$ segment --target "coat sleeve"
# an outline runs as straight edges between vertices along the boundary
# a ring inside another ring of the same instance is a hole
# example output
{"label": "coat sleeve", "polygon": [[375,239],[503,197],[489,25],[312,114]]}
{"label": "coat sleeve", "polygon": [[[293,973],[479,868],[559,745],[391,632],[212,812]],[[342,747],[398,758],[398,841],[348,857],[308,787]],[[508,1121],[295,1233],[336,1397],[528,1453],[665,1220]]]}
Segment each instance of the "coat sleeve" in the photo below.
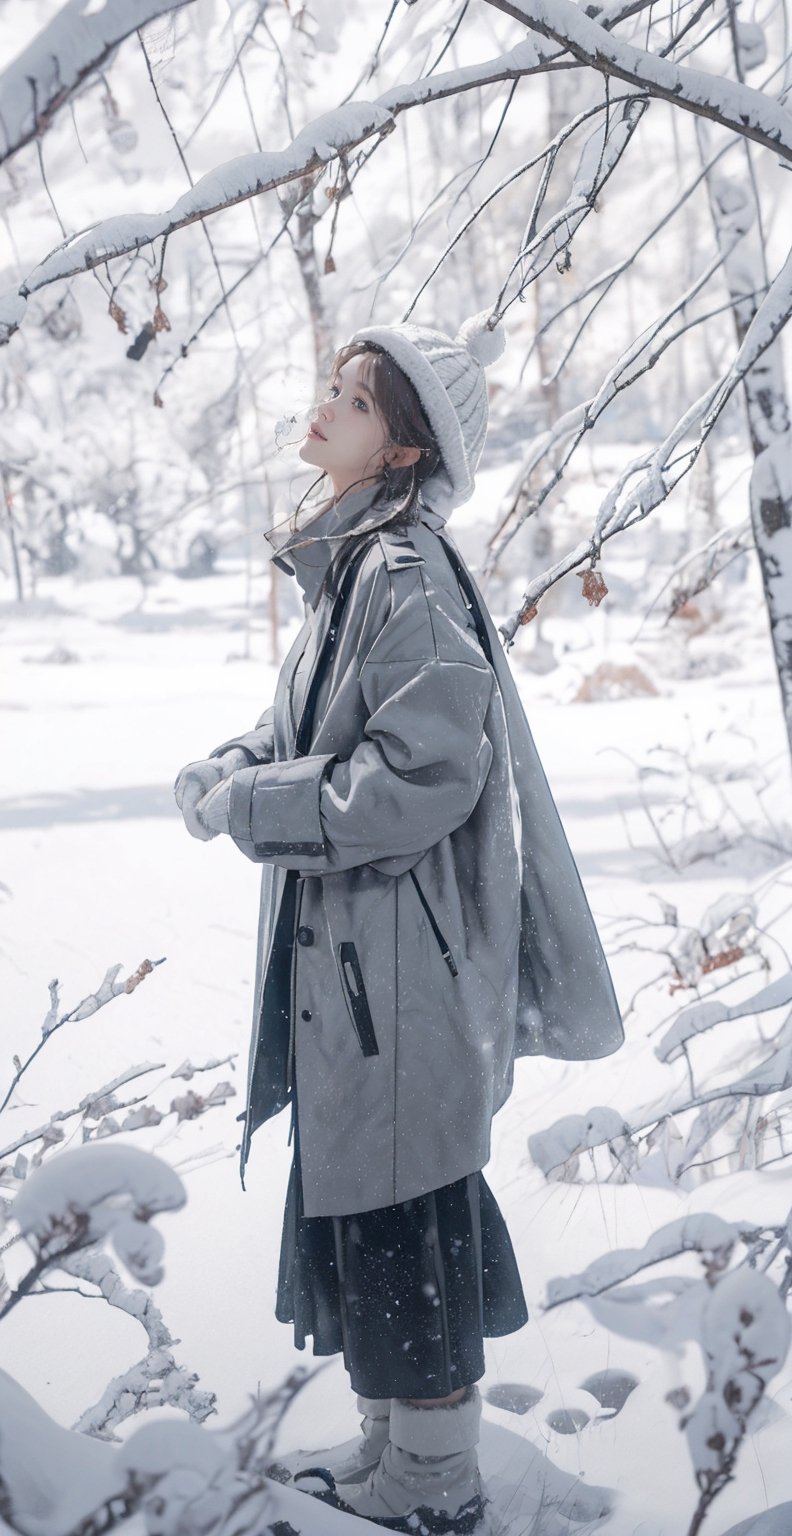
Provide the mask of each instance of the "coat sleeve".
{"label": "coat sleeve", "polygon": [[[363,740],[346,759],[333,754],[318,754],[236,771],[230,783],[230,828],[232,837],[251,858],[314,873],[332,873],[392,856],[418,855],[468,820],[489,773],[494,751],[483,727],[495,677],[479,649],[461,634],[458,624],[444,624],[430,609],[420,572],[400,573],[396,581],[411,584],[394,605],[361,666],[359,682],[367,713]],[[387,573],[382,566],[377,578],[382,587],[383,611],[388,611]]]}
{"label": "coat sleeve", "polygon": [[218,757],[232,748],[239,747],[246,751],[251,765],[259,763],[271,763],[274,759],[274,706],[269,706],[261,715],[257,721],[254,729],[226,741],[211,750],[209,758]]}

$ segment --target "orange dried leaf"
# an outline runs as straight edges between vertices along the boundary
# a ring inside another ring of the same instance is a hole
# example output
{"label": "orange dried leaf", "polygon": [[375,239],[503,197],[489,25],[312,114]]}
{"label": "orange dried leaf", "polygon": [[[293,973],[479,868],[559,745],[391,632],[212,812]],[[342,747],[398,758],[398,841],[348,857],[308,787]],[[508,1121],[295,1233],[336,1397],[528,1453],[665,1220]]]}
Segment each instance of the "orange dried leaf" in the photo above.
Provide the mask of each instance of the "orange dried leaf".
{"label": "orange dried leaf", "polygon": [[520,617],[518,622],[522,625],[526,625],[538,615],[538,609],[535,605],[530,607]]}
{"label": "orange dried leaf", "polygon": [[336,264],[332,255],[329,252],[325,259],[324,268],[325,275],[336,271]]}
{"label": "orange dried leaf", "polygon": [[598,571],[590,569],[585,572],[577,572],[578,576],[582,579],[582,593],[591,606],[598,606],[608,591],[603,579]]}
{"label": "orange dried leaf", "polygon": [[127,322],[125,313],[115,300],[111,298],[109,306],[109,313],[115,322],[121,334],[127,334]]}
{"label": "orange dried leaf", "polygon": [[164,403],[157,390],[154,394],[153,400],[154,406],[160,408],[164,408]]}
{"label": "orange dried leaf", "polygon": [[153,327],[155,335],[162,330],[170,330],[171,326],[169,320],[159,304],[157,304],[153,318]]}
{"label": "orange dried leaf", "polygon": [[149,959],[144,960],[137,969],[124,983],[124,991],[129,994],[137,987],[144,977],[152,972],[153,966]]}
{"label": "orange dried leaf", "polygon": [[706,973],[728,965],[743,957],[745,950],[738,945],[707,958],[702,965],[702,972]]}

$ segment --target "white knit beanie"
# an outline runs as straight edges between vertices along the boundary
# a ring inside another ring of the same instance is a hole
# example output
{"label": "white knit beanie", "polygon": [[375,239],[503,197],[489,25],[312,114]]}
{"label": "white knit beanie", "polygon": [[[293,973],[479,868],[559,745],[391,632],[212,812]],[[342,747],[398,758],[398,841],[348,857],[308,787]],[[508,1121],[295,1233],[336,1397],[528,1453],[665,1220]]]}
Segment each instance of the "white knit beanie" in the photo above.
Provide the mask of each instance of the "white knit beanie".
{"label": "white knit beanie", "polygon": [[489,330],[490,311],[485,310],[465,321],[454,339],[439,331],[407,322],[390,326],[372,325],[357,330],[350,338],[350,343],[370,341],[385,350],[414,386],[440,449],[443,460],[435,473],[421,486],[422,495],[434,509],[444,513],[469,500],[474,490],[474,476],[482,452],[488,424],[488,400],[484,368],[502,355],[506,340],[500,324]]}

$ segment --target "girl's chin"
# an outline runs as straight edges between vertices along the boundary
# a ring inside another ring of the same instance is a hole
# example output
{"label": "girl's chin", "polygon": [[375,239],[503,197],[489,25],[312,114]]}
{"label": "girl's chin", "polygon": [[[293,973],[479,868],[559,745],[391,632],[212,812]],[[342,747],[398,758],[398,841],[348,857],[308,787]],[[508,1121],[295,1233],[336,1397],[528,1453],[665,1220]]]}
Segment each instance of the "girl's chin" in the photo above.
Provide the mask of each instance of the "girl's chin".
{"label": "girl's chin", "polygon": [[303,441],[298,450],[299,456],[312,462],[316,454],[316,450],[321,448],[323,445],[320,439],[309,438],[307,436]]}

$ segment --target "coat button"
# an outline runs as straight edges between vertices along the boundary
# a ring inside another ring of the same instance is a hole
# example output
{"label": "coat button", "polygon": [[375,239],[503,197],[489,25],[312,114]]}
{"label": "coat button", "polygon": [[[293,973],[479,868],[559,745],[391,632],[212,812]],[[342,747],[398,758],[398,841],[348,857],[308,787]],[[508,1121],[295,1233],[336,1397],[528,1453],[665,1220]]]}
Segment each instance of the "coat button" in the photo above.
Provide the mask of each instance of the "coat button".
{"label": "coat button", "polygon": [[310,1009],[304,1008],[302,1011],[301,1016],[303,1020],[308,1021],[313,1017]]}
{"label": "coat button", "polygon": [[301,945],[308,946],[312,945],[314,941],[314,930],[309,926],[303,925],[298,928],[297,937],[298,941]]}

